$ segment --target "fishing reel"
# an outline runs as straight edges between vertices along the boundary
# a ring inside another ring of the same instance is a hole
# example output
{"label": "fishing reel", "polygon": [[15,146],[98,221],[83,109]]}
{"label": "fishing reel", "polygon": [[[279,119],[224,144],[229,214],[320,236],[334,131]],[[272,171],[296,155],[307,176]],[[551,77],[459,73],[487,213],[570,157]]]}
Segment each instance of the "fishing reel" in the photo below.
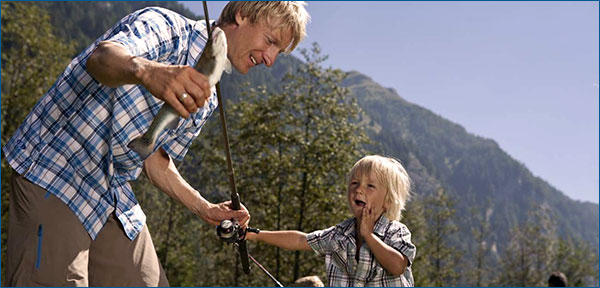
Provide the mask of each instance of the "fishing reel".
{"label": "fishing reel", "polygon": [[225,242],[230,243],[236,243],[244,240],[247,232],[257,233],[257,234],[261,231],[256,228],[247,227],[246,231],[244,231],[236,220],[232,219],[233,220],[223,220],[216,228],[216,232],[220,239]]}

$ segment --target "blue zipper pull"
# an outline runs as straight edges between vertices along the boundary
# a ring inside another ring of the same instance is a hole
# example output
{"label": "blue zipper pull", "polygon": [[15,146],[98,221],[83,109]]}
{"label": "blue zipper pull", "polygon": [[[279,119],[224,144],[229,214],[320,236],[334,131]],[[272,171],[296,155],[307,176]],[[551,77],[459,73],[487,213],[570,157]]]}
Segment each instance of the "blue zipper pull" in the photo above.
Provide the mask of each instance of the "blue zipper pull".
{"label": "blue zipper pull", "polygon": [[41,260],[41,255],[43,230],[42,224],[40,224],[38,228],[38,233],[37,231],[38,239],[38,250],[35,267],[37,269],[39,269]]}

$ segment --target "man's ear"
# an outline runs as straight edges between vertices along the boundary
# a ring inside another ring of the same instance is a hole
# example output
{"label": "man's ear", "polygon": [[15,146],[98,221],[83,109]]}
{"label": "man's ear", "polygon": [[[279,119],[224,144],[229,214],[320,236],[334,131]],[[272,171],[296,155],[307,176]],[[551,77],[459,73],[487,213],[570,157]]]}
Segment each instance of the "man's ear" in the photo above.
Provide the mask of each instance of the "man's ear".
{"label": "man's ear", "polygon": [[238,10],[235,15],[236,24],[239,26],[244,24],[248,21],[249,21],[248,17],[242,15],[240,10],[239,12]]}

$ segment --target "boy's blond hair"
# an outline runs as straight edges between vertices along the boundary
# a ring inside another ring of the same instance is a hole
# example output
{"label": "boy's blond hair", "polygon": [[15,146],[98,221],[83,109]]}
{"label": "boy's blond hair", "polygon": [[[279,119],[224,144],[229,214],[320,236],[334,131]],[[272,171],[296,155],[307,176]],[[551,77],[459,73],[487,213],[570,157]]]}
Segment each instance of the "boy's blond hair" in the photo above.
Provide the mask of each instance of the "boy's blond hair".
{"label": "boy's blond hair", "polygon": [[231,24],[236,23],[235,17],[238,10],[243,17],[248,17],[253,24],[260,20],[265,20],[267,25],[272,29],[276,30],[281,29],[291,29],[292,35],[292,39],[289,46],[285,50],[286,55],[291,53],[299,43],[303,40],[306,35],[306,25],[310,19],[310,17],[304,6],[306,6],[306,2],[302,1],[230,1],[224,8],[218,21],[219,25]]}
{"label": "boy's blond hair", "polygon": [[348,176],[349,181],[354,178],[373,172],[377,180],[386,190],[386,194],[383,202],[387,209],[384,213],[388,219],[399,221],[402,217],[402,212],[405,208],[405,205],[410,196],[410,179],[405,169],[398,160],[378,155],[370,155],[362,158],[352,168]]}

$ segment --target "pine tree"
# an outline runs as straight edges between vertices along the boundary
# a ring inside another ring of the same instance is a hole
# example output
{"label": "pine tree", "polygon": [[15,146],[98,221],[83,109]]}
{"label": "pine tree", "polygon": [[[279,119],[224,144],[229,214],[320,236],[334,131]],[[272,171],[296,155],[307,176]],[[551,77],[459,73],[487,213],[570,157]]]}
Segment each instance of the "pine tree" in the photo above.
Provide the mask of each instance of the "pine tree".
{"label": "pine tree", "polygon": [[[466,263],[471,263],[472,267],[466,274],[467,281],[471,283],[475,287],[487,286],[488,282],[488,276],[489,272],[487,268],[489,263],[487,257],[490,250],[490,238],[491,231],[489,222],[491,214],[489,213],[491,208],[481,209],[475,207],[471,209],[471,215],[473,216],[474,226],[471,230],[473,236],[477,244],[476,249],[472,254],[475,258]],[[488,200],[488,207],[491,206]]]}
{"label": "pine tree", "polygon": [[415,287],[422,287],[433,286],[433,284],[428,277],[429,277],[431,269],[430,259],[426,253],[428,251],[429,244],[426,240],[427,231],[429,231],[428,225],[426,221],[425,210],[425,201],[423,195],[413,195],[405,210],[402,214],[403,216],[402,221],[408,228],[411,232],[411,242],[416,246],[417,250],[414,261],[411,264],[411,270],[413,274],[414,282]]}
{"label": "pine tree", "polygon": [[558,245],[556,233],[555,223],[552,219],[550,212],[545,206],[537,206],[529,212],[527,223],[510,230],[511,237],[504,256],[501,260],[501,273],[498,273],[498,284],[504,286],[543,286],[547,285],[547,278],[551,272],[552,262],[557,252]]}
{"label": "pine tree", "polygon": [[[230,106],[226,102],[228,126],[238,190],[243,202],[251,212],[253,225],[269,230],[297,230],[308,232],[329,227],[350,216],[346,202],[346,175],[356,160],[364,155],[363,146],[368,139],[356,122],[359,109],[354,98],[340,84],[346,75],[339,70],[325,69],[320,64],[327,58],[321,56],[319,46],[315,44],[311,50],[301,50],[305,63],[296,71],[284,77],[280,91],[274,92],[263,86],[252,88],[248,86],[241,102]],[[323,260],[311,253],[285,251],[259,243],[249,243],[249,249],[265,266],[272,268],[283,283],[290,283],[299,277],[316,274],[324,277]],[[228,191],[222,138],[219,123],[213,122],[203,133],[203,144],[194,150],[203,171],[197,179],[201,183],[211,183],[227,199]],[[271,285],[270,280],[263,276],[251,277],[240,275],[238,285]],[[229,260],[224,268],[236,275],[236,263]]]}
{"label": "pine tree", "polygon": [[458,263],[461,256],[461,252],[451,244],[451,240],[455,237],[458,230],[452,219],[455,213],[453,200],[445,193],[444,189],[440,187],[435,194],[427,197],[425,201],[425,214],[428,224],[428,231],[425,232],[425,238],[424,245],[421,245],[421,251],[430,267],[424,267],[425,273],[420,274],[426,278],[420,281],[428,281],[434,286],[451,286],[456,285],[459,277],[456,264]]}
{"label": "pine tree", "polygon": [[553,260],[552,268],[547,272],[559,271],[564,273],[568,280],[568,285],[576,287],[581,286],[594,287],[598,287],[598,252],[593,250],[586,242],[568,237],[567,239],[559,239],[557,252]]}

